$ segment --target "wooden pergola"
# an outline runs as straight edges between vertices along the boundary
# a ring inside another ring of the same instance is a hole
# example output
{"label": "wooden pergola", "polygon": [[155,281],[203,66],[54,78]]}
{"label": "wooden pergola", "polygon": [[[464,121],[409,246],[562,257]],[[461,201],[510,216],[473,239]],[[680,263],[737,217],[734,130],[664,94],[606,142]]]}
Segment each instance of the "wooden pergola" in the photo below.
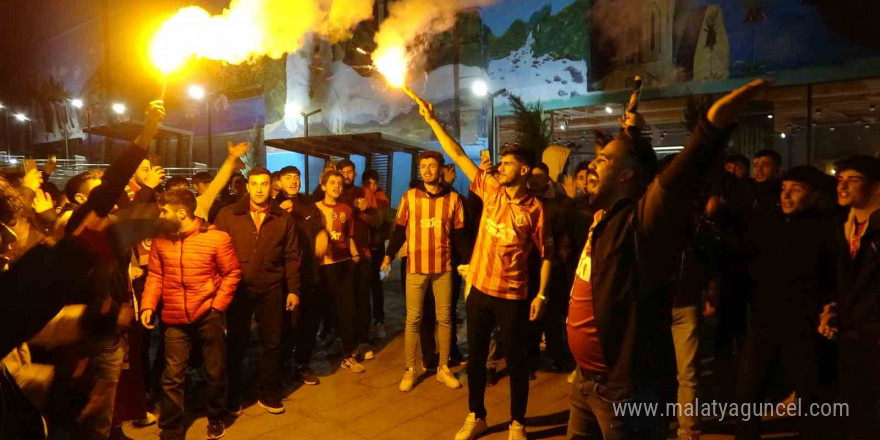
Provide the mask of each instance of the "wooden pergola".
{"label": "wooden pergola", "polygon": [[[331,160],[335,158],[348,158],[352,155],[359,155],[366,158],[366,168],[376,170],[379,174],[385,189],[391,188],[393,175],[393,153],[398,152],[407,153],[414,157],[411,163],[411,171],[415,174],[416,156],[427,148],[410,140],[399,138],[378,132],[353,134],[301,137],[281,139],[265,140],[264,145],[305,155],[305,163],[307,164],[310,156]],[[304,181],[309,182],[309,167],[305,166]]]}

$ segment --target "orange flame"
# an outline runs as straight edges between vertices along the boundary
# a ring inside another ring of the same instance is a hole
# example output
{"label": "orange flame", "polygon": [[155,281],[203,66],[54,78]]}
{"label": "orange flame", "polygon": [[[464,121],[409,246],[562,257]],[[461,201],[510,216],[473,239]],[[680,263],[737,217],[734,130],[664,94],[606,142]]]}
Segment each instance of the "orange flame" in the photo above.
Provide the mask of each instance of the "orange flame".
{"label": "orange flame", "polygon": [[399,88],[404,85],[407,71],[407,63],[405,51],[402,45],[384,48],[380,51],[374,52],[374,64],[377,70],[384,75],[388,83],[393,86]]}
{"label": "orange flame", "polygon": [[359,22],[371,17],[373,0],[332,0],[310,1],[270,0],[233,0],[221,15],[212,16],[205,10],[194,6],[181,9],[162,25],[150,44],[149,54],[152,62],[165,75],[179,68],[190,58],[205,58],[237,64],[267,56],[276,59],[300,49],[308,34],[314,33],[335,43],[348,37],[352,28]]}

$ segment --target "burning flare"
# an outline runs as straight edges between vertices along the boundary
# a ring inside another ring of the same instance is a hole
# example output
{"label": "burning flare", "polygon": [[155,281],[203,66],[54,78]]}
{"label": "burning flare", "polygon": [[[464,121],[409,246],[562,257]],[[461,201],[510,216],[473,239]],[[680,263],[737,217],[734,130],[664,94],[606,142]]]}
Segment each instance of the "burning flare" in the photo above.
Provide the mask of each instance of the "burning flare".
{"label": "burning flare", "polygon": [[402,45],[385,48],[381,51],[374,52],[374,64],[377,70],[384,75],[388,83],[393,86],[400,88],[405,84],[407,69],[407,60],[404,47]]}
{"label": "burning flare", "polygon": [[334,43],[348,38],[353,27],[358,23],[371,17],[374,0],[331,0],[309,1],[271,0],[233,0],[221,15],[212,16],[205,10],[194,6],[181,9],[163,24],[151,42],[149,52],[151,60],[164,75],[180,68],[189,58],[205,58],[237,64],[267,56],[276,59],[300,49],[307,34],[313,33]]}

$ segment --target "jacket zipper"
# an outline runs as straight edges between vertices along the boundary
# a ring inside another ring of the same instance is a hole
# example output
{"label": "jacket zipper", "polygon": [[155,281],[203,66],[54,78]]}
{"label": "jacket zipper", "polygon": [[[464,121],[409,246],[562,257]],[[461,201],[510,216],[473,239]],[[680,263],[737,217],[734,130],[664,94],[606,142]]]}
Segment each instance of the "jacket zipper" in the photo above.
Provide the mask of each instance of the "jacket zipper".
{"label": "jacket zipper", "polygon": [[183,292],[184,300],[183,307],[187,324],[191,322],[188,311],[187,291],[186,286],[184,282],[184,269],[183,265],[184,259],[183,257],[184,253],[183,243],[185,239],[181,238],[180,245],[180,273],[181,279],[180,279]]}

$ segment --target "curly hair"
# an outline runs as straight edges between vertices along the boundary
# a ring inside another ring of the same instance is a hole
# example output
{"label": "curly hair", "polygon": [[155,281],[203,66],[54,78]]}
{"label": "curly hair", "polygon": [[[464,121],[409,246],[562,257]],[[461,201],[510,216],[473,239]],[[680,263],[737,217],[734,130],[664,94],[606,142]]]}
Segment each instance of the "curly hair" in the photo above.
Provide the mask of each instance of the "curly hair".
{"label": "curly hair", "polygon": [[24,208],[24,205],[20,193],[4,178],[0,175],[0,222],[4,223],[9,226],[13,225]]}

